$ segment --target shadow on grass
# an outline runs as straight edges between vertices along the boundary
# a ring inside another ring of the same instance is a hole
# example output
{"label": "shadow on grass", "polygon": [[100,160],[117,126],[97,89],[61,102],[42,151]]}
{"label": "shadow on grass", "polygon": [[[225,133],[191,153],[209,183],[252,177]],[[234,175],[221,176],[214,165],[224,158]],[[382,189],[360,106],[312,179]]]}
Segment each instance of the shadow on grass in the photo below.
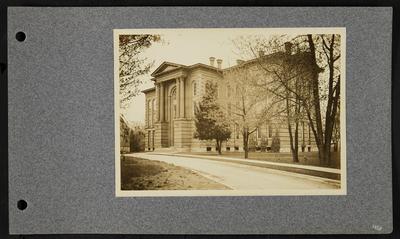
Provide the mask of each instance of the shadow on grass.
{"label": "shadow on grass", "polygon": [[138,158],[126,157],[121,156],[121,184],[122,190],[144,190],[147,188],[145,184],[141,183],[132,183],[132,179],[156,175],[161,173],[165,171],[166,169],[160,165],[154,164],[146,160]]}

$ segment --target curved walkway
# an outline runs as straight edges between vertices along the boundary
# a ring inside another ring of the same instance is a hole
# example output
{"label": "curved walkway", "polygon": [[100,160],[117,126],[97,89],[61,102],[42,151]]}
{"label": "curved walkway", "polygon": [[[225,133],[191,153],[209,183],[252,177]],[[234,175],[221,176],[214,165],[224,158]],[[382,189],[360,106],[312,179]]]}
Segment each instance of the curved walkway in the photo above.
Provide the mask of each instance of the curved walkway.
{"label": "curved walkway", "polygon": [[254,166],[245,165],[237,163],[213,160],[202,158],[169,155],[163,155],[151,153],[136,153],[126,155],[152,160],[162,161],[190,169],[197,172],[202,175],[227,186],[233,189],[240,190],[289,189],[297,190],[306,189],[338,189],[338,186],[335,180],[324,179],[317,177],[303,175],[271,169]]}

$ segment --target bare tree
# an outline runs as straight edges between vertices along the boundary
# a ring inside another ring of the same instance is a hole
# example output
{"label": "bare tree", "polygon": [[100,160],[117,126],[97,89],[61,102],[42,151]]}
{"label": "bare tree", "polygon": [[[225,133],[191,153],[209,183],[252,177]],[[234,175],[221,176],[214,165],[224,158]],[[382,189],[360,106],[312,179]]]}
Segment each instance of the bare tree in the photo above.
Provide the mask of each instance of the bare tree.
{"label": "bare tree", "polygon": [[[314,134],[318,148],[321,164],[330,164],[330,156],[332,136],[336,120],[336,115],[339,107],[340,93],[340,35],[335,34],[314,36],[310,34],[307,35],[307,39],[311,56],[311,64],[317,66],[312,69],[312,78],[311,80],[314,111],[314,120],[310,117],[310,121]],[[327,85],[326,106],[324,123],[321,108],[321,106],[320,89],[322,85],[320,72],[318,70],[318,63],[320,64],[326,62],[326,66],[324,67],[328,69]],[[323,55],[319,61],[317,59],[319,55]],[[317,53],[322,50],[323,54],[319,54]],[[315,44],[319,42],[319,47]]]}
{"label": "bare tree", "polygon": [[[330,164],[330,148],[333,130],[337,121],[335,117],[339,108],[340,88],[340,65],[337,63],[340,58],[340,35],[300,35],[295,37],[281,36],[274,36],[268,39],[258,37],[254,39],[245,39],[243,38],[236,42],[237,47],[243,52],[248,54],[257,59],[260,71],[264,73],[264,77],[260,80],[256,82],[256,86],[264,89],[266,95],[271,94],[285,101],[285,106],[280,106],[286,109],[286,119],[289,135],[293,160],[298,163],[298,134],[299,124],[304,118],[308,120],[318,147],[319,157],[321,164]],[[267,52],[270,54],[260,56],[259,52]],[[323,70],[327,70],[328,74],[322,74]],[[321,113],[325,108],[325,116]]]}
{"label": "bare tree", "polygon": [[305,58],[303,54],[291,54],[291,46],[287,46],[286,53],[277,52],[267,58],[261,57],[257,58],[258,60],[260,70],[264,73],[264,77],[257,82],[256,86],[263,89],[264,94],[271,95],[276,100],[281,100],[282,104],[279,105],[281,109],[275,107],[276,113],[277,115],[282,117],[286,124],[288,130],[291,153],[294,162],[299,162],[298,152],[299,150],[299,133],[300,123],[305,119],[304,108],[301,100],[306,97],[305,84],[308,75],[307,66],[304,60]]}
{"label": "bare tree", "polygon": [[[299,162],[298,152],[299,150],[299,132],[300,124],[305,118],[301,101],[305,96],[305,83],[307,80],[308,70],[306,58],[305,54],[299,52],[292,55],[292,49],[293,43],[283,41],[281,36],[275,36],[269,39],[247,39],[236,45],[245,49],[250,53],[250,57],[255,59],[257,70],[261,74],[256,81],[253,81],[253,87],[259,90],[261,95],[265,95],[265,97],[269,97],[275,102],[279,102],[276,106],[272,108],[274,118],[285,123],[288,129],[291,153],[294,162]],[[266,50],[269,54],[267,55],[263,54]],[[268,116],[271,118],[271,111]]]}
{"label": "bare tree", "polygon": [[154,63],[155,62],[148,62],[146,58],[141,57],[140,55],[145,49],[150,47],[152,43],[160,41],[161,39],[159,35],[140,34],[141,35],[119,35],[119,71],[120,93],[120,102],[122,107],[127,106],[131,98],[135,96],[139,93],[139,85],[143,82],[139,77],[147,74],[150,70]]}
{"label": "bare tree", "polygon": [[250,82],[257,81],[257,72],[255,69],[245,65],[240,65],[224,72],[224,77],[230,85],[234,92],[236,100],[233,104],[230,120],[239,128],[242,135],[243,140],[244,158],[248,158],[249,146],[249,136],[254,133],[262,123],[264,123],[266,118],[272,107],[272,102],[269,102],[267,96],[260,93],[258,89],[252,86],[254,85]]}

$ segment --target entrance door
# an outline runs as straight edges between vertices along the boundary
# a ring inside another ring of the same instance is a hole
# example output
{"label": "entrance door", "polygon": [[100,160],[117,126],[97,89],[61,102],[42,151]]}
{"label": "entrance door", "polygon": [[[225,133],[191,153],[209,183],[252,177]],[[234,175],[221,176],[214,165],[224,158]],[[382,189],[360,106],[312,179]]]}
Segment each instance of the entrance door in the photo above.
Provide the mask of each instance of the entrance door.
{"label": "entrance door", "polygon": [[170,112],[170,147],[174,146],[174,120],[177,116],[177,102],[176,91],[176,87],[175,87],[171,90],[170,101],[170,108],[169,106]]}

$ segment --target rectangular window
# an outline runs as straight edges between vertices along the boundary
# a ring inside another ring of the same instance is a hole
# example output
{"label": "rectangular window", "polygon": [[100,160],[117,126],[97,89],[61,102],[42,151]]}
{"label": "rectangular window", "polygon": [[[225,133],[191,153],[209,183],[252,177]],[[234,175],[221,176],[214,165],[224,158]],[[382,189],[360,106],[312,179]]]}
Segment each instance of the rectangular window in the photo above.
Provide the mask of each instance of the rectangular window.
{"label": "rectangular window", "polygon": [[273,131],[272,133],[273,129],[271,125],[269,125],[268,128],[268,137],[271,138],[273,133]]}
{"label": "rectangular window", "polygon": [[155,135],[155,131],[153,129],[152,134],[152,140],[151,138],[152,144],[152,149],[154,150],[155,149],[154,142]]}
{"label": "rectangular window", "polygon": [[152,105],[151,120],[151,126],[155,125],[154,124],[155,109],[155,99],[152,100]]}
{"label": "rectangular window", "polygon": [[147,118],[146,116],[147,120],[146,119],[147,126],[150,126],[150,121],[151,107],[150,100],[148,100],[147,105]]}
{"label": "rectangular window", "polygon": [[197,83],[195,82],[193,82],[193,95],[196,96],[197,94]]}
{"label": "rectangular window", "polygon": [[151,141],[151,131],[148,131],[148,134],[147,147],[149,151],[150,149],[151,145],[150,147]]}

